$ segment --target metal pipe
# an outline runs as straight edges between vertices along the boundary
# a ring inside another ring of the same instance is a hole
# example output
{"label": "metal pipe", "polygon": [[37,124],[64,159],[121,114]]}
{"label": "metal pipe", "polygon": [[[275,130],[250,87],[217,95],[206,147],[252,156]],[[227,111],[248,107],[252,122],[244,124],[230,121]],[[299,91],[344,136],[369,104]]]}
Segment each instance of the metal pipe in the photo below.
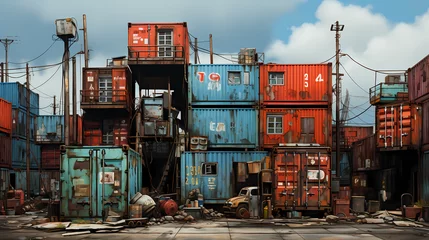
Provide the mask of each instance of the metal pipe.
{"label": "metal pipe", "polygon": [[320,198],[321,191],[320,190],[320,182],[321,174],[320,163],[321,159],[320,156],[320,152],[318,152],[318,207],[319,209],[321,205]]}
{"label": "metal pipe", "polygon": [[0,77],[2,84],[4,81],[4,63],[2,62],[1,61],[0,66],[1,73]]}
{"label": "metal pipe", "polygon": [[[305,175],[306,181],[306,201],[305,205],[307,208],[308,204],[308,196],[309,192],[308,187],[308,152],[305,153],[306,161],[306,177]],[[338,174],[337,175],[338,177]]]}
{"label": "metal pipe", "polygon": [[89,58],[88,40],[87,37],[87,27],[86,14],[83,14],[83,23],[84,39],[84,48],[85,64],[85,68],[88,68]]}
{"label": "metal pipe", "polygon": [[285,207],[287,207],[288,203],[288,188],[287,190],[288,184],[288,175],[287,158],[287,152],[285,152],[284,155],[285,171],[285,196],[286,198],[285,203]]}
{"label": "metal pipe", "polygon": [[26,67],[26,118],[26,179],[27,195],[27,199],[31,198],[30,197],[30,186],[31,182],[30,173],[30,121],[30,94],[31,96],[30,87],[30,82],[29,67],[27,62]]}
{"label": "metal pipe", "polygon": [[339,44],[340,34],[339,35],[340,28],[339,23],[337,20],[335,24],[336,38],[336,86],[335,90],[336,100],[336,177],[340,177],[340,167],[339,169],[340,160],[339,155],[341,151],[340,146],[340,104],[341,100],[340,91],[340,75],[339,71],[340,67],[340,42]]}
{"label": "metal pipe", "polygon": [[63,39],[64,43],[64,56],[63,61],[64,61],[63,65],[64,79],[64,126],[65,124],[64,130],[64,134],[65,144],[67,147],[70,143],[69,137],[70,135],[69,129],[70,125],[70,121],[69,117],[70,113],[69,106],[70,108],[69,101],[69,41],[68,37]]}
{"label": "metal pipe", "polygon": [[210,64],[213,64],[213,45],[212,34],[209,34],[210,50]]}
{"label": "metal pipe", "polygon": [[103,149],[101,150],[102,162],[102,206],[103,210],[102,213],[103,219],[105,216],[104,208],[105,204],[105,149]]}
{"label": "metal pipe", "polygon": [[[295,190],[296,192],[295,183],[295,167],[294,166],[292,170],[293,182],[293,186],[292,184],[293,193],[292,191],[293,197],[293,208],[295,208],[295,202],[296,204],[295,195]],[[293,152],[293,163],[295,160],[296,153],[294,152]]]}
{"label": "metal pipe", "polygon": [[403,145],[403,106],[401,103],[400,108],[400,147],[404,146]]}
{"label": "metal pipe", "polygon": [[91,148],[89,151],[89,194],[89,216],[92,217],[92,174],[92,165],[93,159],[92,157],[93,151]]}
{"label": "metal pipe", "polygon": [[72,74],[73,72],[72,81],[72,90],[73,88],[72,97],[72,110],[73,114],[72,135],[72,144],[76,144],[77,146],[77,128],[78,130],[77,121],[77,101],[76,96],[77,98],[77,94],[76,89],[77,91],[76,82],[76,58],[74,55],[72,58]]}
{"label": "metal pipe", "polygon": [[384,135],[385,148],[387,148],[387,135],[388,137],[387,132],[387,107],[385,107],[385,121],[384,119],[385,123],[385,137]]}
{"label": "metal pipe", "polygon": [[391,146],[394,147],[394,108],[395,107],[391,106]]}

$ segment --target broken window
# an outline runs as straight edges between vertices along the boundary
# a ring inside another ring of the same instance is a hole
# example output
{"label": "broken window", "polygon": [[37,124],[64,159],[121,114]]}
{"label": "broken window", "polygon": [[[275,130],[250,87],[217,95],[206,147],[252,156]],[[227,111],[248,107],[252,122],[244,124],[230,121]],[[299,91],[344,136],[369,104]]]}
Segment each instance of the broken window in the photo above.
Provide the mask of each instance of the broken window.
{"label": "broken window", "polygon": [[277,116],[273,115],[275,116],[267,116],[267,124],[268,122],[267,129],[267,133],[270,134],[282,134],[283,127],[282,126],[282,121],[283,117],[281,116]]}
{"label": "broken window", "polygon": [[269,85],[284,85],[284,73],[282,72],[269,72]]}
{"label": "broken window", "polygon": [[301,143],[313,143],[314,139],[315,125],[315,119],[312,117],[305,117],[301,118]]}
{"label": "broken window", "polygon": [[216,175],[217,173],[217,163],[203,163],[202,166],[202,175]]}
{"label": "broken window", "polygon": [[159,31],[158,32],[158,56],[161,57],[173,57],[173,31],[171,30],[161,30]]}
{"label": "broken window", "polygon": [[237,85],[241,84],[241,73],[239,72],[228,72],[228,84],[231,85]]}

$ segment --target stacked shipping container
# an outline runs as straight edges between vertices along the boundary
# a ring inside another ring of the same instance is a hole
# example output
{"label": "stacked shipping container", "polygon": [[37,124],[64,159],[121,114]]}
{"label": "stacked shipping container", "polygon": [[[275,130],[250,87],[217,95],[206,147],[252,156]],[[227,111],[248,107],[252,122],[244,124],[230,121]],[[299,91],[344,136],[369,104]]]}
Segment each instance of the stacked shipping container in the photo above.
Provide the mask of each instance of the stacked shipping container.
{"label": "stacked shipping container", "polygon": [[[12,104],[4,99],[0,98],[0,210],[2,207],[4,202],[3,200],[6,196],[6,192],[9,186],[10,171],[12,160],[12,137],[11,139],[12,131]],[[8,208],[6,206],[4,209]]]}

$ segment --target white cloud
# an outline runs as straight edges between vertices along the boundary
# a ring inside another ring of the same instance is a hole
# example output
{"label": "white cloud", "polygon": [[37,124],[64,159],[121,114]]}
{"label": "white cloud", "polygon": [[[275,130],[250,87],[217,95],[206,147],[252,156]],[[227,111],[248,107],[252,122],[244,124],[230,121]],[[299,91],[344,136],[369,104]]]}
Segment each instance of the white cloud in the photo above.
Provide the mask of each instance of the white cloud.
{"label": "white cloud", "polygon": [[[415,64],[429,52],[427,45],[429,38],[429,11],[423,15],[417,17],[413,23],[392,23],[382,15],[374,12],[370,6],[363,7],[354,5],[345,5],[336,0],[325,0],[320,5],[315,14],[318,22],[312,23],[305,23],[299,26],[292,27],[292,33],[287,41],[275,40],[266,48],[266,55],[275,62],[290,63],[315,63],[323,61],[335,54],[335,33],[330,31],[330,26],[338,20],[345,27],[340,39],[342,52],[349,54],[355,59],[365,65],[377,69],[401,69],[405,70]],[[341,62],[356,82],[367,91],[374,85],[374,72],[366,70],[354,63],[347,57],[342,57]],[[354,84],[340,66],[340,72],[345,74],[343,84],[343,89],[349,89],[351,96],[362,96],[365,98],[352,97],[351,106],[358,106],[369,100],[369,95]],[[367,122],[374,122],[374,113],[370,111],[360,118]],[[351,117],[360,112],[368,106],[368,104],[355,109],[348,115]],[[377,82],[384,81],[385,74],[377,74]],[[358,118],[355,122],[363,122]]]}

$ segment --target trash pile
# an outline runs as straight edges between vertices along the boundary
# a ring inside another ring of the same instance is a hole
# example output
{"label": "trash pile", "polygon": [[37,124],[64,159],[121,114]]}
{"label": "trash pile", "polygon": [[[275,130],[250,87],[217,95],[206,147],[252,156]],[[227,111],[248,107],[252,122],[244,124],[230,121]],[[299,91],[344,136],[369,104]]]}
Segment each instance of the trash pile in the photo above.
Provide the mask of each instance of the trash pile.
{"label": "trash pile", "polygon": [[207,209],[203,207],[202,206],[202,211],[205,218],[208,219],[219,218],[223,218],[224,216],[224,214],[218,212],[213,210],[214,209]]}

